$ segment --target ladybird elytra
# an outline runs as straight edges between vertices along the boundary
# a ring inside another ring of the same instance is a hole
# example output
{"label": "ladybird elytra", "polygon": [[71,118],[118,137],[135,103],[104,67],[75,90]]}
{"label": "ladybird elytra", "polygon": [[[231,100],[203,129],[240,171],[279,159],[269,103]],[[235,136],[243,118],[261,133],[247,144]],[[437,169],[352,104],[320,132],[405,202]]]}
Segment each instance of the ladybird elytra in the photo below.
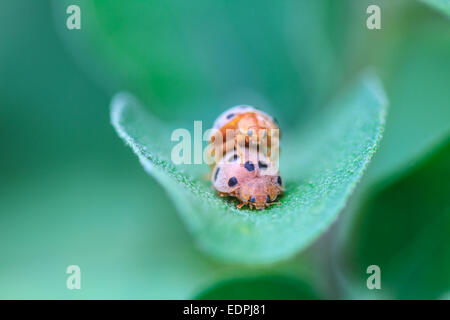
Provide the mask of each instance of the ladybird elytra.
{"label": "ladybird elytra", "polygon": [[235,186],[238,182],[238,181],[236,177],[233,177],[228,180],[228,185],[231,187]]}
{"label": "ladybird elytra", "polygon": [[[265,149],[268,156],[272,154],[274,150],[278,153],[279,137],[279,128],[274,119],[267,114],[250,106],[237,106],[221,114],[215,122],[213,128],[215,131],[210,138],[210,154],[216,156],[217,161],[232,148],[236,150],[242,161],[243,157],[242,150],[250,145],[256,145],[261,149]],[[222,148],[222,152],[215,153]],[[233,143],[228,143],[230,139]]]}

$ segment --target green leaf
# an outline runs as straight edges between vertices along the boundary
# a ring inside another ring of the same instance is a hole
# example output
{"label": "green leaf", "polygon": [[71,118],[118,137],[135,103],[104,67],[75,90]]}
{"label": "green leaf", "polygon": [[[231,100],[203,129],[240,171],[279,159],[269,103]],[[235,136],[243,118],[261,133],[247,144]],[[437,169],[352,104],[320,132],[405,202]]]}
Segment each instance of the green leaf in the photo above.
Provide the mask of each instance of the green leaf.
{"label": "green leaf", "polygon": [[[303,2],[260,0],[256,9],[254,3],[248,2],[198,0],[188,3],[182,0],[167,0],[163,2],[108,0],[53,0],[56,28],[73,55],[89,74],[108,92],[122,90],[130,91],[157,115],[163,119],[184,118],[186,114],[200,116],[204,109],[216,105],[235,105],[243,102],[260,106],[277,106],[277,119],[288,124],[296,123],[326,99],[341,77],[341,62],[335,57],[336,51],[342,51],[343,37],[347,32],[345,14],[349,11],[326,0]],[[67,32],[59,26],[65,25],[67,17],[66,9],[69,4],[79,4],[83,12],[82,32]]]}
{"label": "green leaf", "polygon": [[442,12],[448,16],[450,16],[450,0],[421,0],[436,9]]}
{"label": "green leaf", "polygon": [[247,300],[251,299],[262,300],[304,300],[319,299],[319,297],[314,291],[309,284],[296,278],[277,275],[268,275],[255,277],[237,278],[219,282],[213,287],[206,289],[197,296],[196,299],[211,300]]}
{"label": "green leaf", "polygon": [[[391,44],[386,47],[386,40],[383,36],[379,42],[372,43],[371,52],[376,52],[377,61],[373,62],[381,74],[384,74],[383,80],[390,102],[389,121],[387,121],[383,141],[364,180],[369,185],[382,182],[387,178],[391,179],[407,171],[427,153],[441,143],[450,130],[450,110],[449,106],[450,94],[448,87],[450,80],[450,68],[446,67],[450,60],[450,23],[445,19],[437,19],[434,15],[422,10],[414,21],[414,25],[410,25],[412,12],[406,11],[406,17],[394,16],[390,20],[405,20],[403,29],[399,27],[394,37],[387,42]],[[369,30],[365,35],[369,36]]]}
{"label": "green leaf", "polygon": [[[360,209],[356,219],[344,234],[349,235],[341,251],[347,254],[343,270],[353,297],[363,298],[432,299],[444,298],[448,293],[450,286],[450,248],[448,244],[448,237],[450,233],[450,205],[448,194],[450,187],[450,141],[448,138],[433,155],[401,179],[375,193]],[[381,268],[381,290],[368,290],[366,286],[366,267],[376,264]]]}
{"label": "green leaf", "polygon": [[236,209],[234,201],[226,201],[216,195],[209,183],[200,178],[207,168],[190,165],[174,166],[170,159],[170,127],[159,123],[129,94],[118,94],[113,100],[111,110],[112,123],[118,134],[133,150],[146,171],[153,176],[166,188],[199,246],[211,254],[222,259],[244,263],[267,263],[289,257],[306,246],[327,229],[345,204],[373,154],[380,139],[384,121],[386,102],[383,92],[375,76],[366,75],[346,93],[337,98],[334,103],[327,107],[322,115],[298,132],[287,132],[281,156],[280,169],[286,184],[286,193],[281,199],[281,205],[260,212]]}
{"label": "green leaf", "polygon": [[[190,299],[202,292],[216,287],[217,282],[230,281],[256,276],[266,278],[272,275],[291,279],[292,285],[281,283],[287,289],[295,287],[296,282],[311,283],[311,279],[320,277],[317,273],[318,268],[307,257],[309,251],[299,257],[268,268],[244,268],[216,262],[195,248],[193,241],[161,187],[153,180],[146,176],[130,154],[130,159],[124,163],[120,158],[83,161],[69,160],[52,164],[52,170],[34,170],[15,182],[8,178],[8,187],[3,187],[0,197],[2,212],[0,219],[0,250],[2,261],[0,267],[1,299]],[[81,267],[81,290],[68,290],[66,286],[66,268],[73,263]]]}

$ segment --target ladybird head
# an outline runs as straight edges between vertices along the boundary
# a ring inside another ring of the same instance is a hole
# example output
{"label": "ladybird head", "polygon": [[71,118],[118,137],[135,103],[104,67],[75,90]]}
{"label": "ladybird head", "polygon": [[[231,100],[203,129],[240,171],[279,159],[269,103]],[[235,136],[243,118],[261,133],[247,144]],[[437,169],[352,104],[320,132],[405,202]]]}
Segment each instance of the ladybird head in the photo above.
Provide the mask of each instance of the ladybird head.
{"label": "ladybird head", "polygon": [[247,181],[241,185],[238,195],[238,198],[245,203],[249,205],[250,208],[254,208],[260,210],[270,206],[277,197],[281,192],[281,189],[274,180],[274,177],[270,176],[259,176],[261,177],[256,177]]}

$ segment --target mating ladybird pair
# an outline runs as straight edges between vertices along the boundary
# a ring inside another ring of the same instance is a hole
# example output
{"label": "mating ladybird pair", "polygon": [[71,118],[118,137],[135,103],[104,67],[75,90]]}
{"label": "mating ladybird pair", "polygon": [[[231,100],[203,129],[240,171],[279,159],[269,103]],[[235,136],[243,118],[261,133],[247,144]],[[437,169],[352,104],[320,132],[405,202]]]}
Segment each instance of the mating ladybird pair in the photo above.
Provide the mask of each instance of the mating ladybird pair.
{"label": "mating ladybird pair", "polygon": [[[215,133],[211,136],[210,143],[211,155],[215,155],[216,162],[213,168],[211,178],[213,187],[217,190],[220,196],[233,196],[242,201],[236,207],[241,208],[246,204],[252,209],[263,209],[279,202],[274,202],[283,191],[282,180],[274,161],[270,156],[278,153],[279,129],[274,119],[265,113],[248,106],[239,106],[230,109],[219,116],[214,125]],[[219,148],[216,147],[220,143]]]}

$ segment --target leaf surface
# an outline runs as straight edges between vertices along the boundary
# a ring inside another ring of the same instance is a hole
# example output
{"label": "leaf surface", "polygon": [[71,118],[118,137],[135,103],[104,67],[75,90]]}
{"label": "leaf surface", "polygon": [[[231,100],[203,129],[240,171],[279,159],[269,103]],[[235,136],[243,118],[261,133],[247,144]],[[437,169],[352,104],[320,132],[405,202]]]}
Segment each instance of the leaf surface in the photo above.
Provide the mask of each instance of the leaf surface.
{"label": "leaf surface", "polygon": [[[348,282],[349,293],[358,298],[405,299],[436,299],[445,298],[450,289],[450,248],[448,244],[448,237],[450,233],[450,202],[448,196],[450,167],[450,142],[448,137],[435,153],[400,179],[376,192],[361,207],[356,218],[350,226],[342,235],[347,235],[341,252],[345,252],[347,264],[341,268]],[[365,270],[370,265],[380,266],[381,276],[381,290],[367,290],[366,280],[369,276]]]}
{"label": "leaf surface", "polygon": [[385,114],[386,100],[382,89],[375,75],[366,74],[351,88],[323,110],[322,114],[299,131],[286,132],[285,141],[282,145],[280,168],[286,187],[286,192],[280,200],[282,204],[262,211],[238,210],[235,201],[222,199],[216,195],[209,183],[200,177],[207,172],[206,166],[190,165],[176,166],[171,162],[170,153],[174,144],[170,141],[171,127],[161,123],[150,115],[145,107],[129,94],[121,93],[113,99],[111,110],[112,123],[120,137],[131,147],[146,171],[153,176],[166,188],[199,246],[210,254],[225,260],[249,264],[268,263],[289,257],[309,244],[329,227],[345,204],[371,158],[381,137]]}

